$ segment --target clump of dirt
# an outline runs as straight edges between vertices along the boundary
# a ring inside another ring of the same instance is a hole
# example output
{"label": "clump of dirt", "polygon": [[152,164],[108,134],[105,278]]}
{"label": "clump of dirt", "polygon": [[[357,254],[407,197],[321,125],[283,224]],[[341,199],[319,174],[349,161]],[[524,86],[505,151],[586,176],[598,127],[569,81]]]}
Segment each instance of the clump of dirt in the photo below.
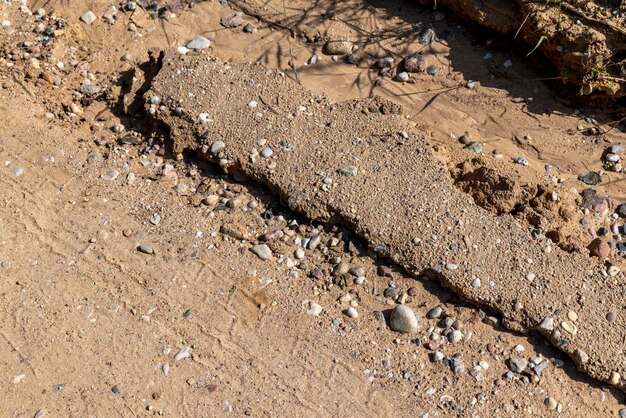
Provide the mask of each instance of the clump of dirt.
{"label": "clump of dirt", "polygon": [[512,178],[506,176],[492,168],[484,166],[475,167],[468,161],[461,164],[459,175],[456,180],[456,184],[459,188],[473,197],[475,202],[480,206],[497,214],[510,213],[518,206],[526,204],[536,192],[538,186],[531,184],[522,186]]}

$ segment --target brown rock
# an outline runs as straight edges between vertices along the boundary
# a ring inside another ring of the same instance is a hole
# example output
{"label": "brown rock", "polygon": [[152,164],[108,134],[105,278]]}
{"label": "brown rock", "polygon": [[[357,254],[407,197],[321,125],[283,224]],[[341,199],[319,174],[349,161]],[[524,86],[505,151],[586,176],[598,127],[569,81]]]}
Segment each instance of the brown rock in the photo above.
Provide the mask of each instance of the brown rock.
{"label": "brown rock", "polygon": [[417,53],[406,58],[403,63],[404,69],[408,72],[414,73],[421,72],[425,71],[427,64],[425,57],[421,54]]}
{"label": "brown rock", "polygon": [[595,238],[587,247],[593,257],[594,256],[601,258],[605,258],[609,256],[610,250],[609,244],[605,240],[601,238]]}

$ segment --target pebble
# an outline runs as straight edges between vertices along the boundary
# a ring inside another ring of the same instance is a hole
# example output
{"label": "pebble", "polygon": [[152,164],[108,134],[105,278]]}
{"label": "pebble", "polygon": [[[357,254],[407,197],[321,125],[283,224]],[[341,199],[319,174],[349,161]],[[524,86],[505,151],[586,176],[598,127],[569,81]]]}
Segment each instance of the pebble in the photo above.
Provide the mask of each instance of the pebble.
{"label": "pebble", "polygon": [[392,310],[390,318],[390,326],[393,330],[404,333],[411,333],[416,332],[418,327],[418,323],[417,318],[413,312],[412,309],[405,305],[398,305]]}
{"label": "pebble", "polygon": [[118,386],[117,385],[113,385],[115,386],[112,386],[111,391],[115,394],[119,394],[120,391]]}
{"label": "pebble", "polygon": [[108,170],[104,173],[101,176],[102,179],[108,181],[112,181],[116,179],[119,175],[119,173],[118,171],[114,169],[109,169],[111,170]]}
{"label": "pebble", "polygon": [[344,55],[348,54],[352,52],[353,46],[352,42],[345,40],[328,40],[324,46],[324,52],[328,55]]}
{"label": "pebble", "polygon": [[243,25],[245,22],[243,18],[243,14],[242,12],[238,12],[234,15],[230,16],[225,16],[220,19],[220,24],[223,26],[227,28],[234,28]]}
{"label": "pebble", "polygon": [[426,70],[427,66],[426,58],[422,54],[418,53],[406,58],[403,63],[403,67],[407,72],[414,73],[422,72]]}
{"label": "pebble", "polygon": [[306,310],[307,308],[307,313],[314,316],[319,316],[323,310],[322,306],[312,301],[306,300],[305,299],[302,303]]}
{"label": "pebble", "polygon": [[150,245],[146,244],[142,244],[138,246],[138,251],[145,254],[154,254],[154,250],[153,249]]}
{"label": "pebble", "polygon": [[429,45],[437,39],[437,37],[435,31],[431,28],[429,28],[425,30],[419,35],[419,43],[424,44],[429,44]]}
{"label": "pebble", "polygon": [[541,329],[545,331],[552,331],[554,328],[554,319],[548,316],[549,317],[544,318],[539,325],[539,329]]}
{"label": "pebble", "polygon": [[154,225],[156,225],[160,222],[161,218],[160,214],[157,213],[156,212],[150,220],[150,223]]}
{"label": "pebble", "polygon": [[440,317],[442,313],[442,308],[438,306],[428,311],[427,316],[427,318],[431,319],[435,319]]}
{"label": "pebble", "polygon": [[267,260],[271,258],[272,256],[272,252],[270,248],[265,244],[257,244],[252,247],[251,250],[254,254],[258,256],[261,260]]}
{"label": "pebble", "polygon": [[189,346],[185,347],[174,355],[174,361],[178,361],[177,362],[186,358],[190,357],[190,347]]}
{"label": "pebble", "polygon": [[80,20],[84,22],[85,24],[90,25],[97,19],[97,17],[92,11],[88,11],[84,13],[84,14],[80,16]]}
{"label": "pebble", "polygon": [[358,318],[358,314],[357,310],[353,307],[351,306],[345,310],[345,313],[348,317],[353,318]]}
{"label": "pebble", "polygon": [[397,297],[397,292],[396,288],[392,287],[389,287],[384,290],[383,294],[385,298],[389,298],[394,299]]}
{"label": "pebble", "polygon": [[396,75],[396,80],[404,82],[409,81],[410,78],[408,72],[401,72]]}
{"label": "pebble", "polygon": [[339,169],[338,170],[339,173],[345,176],[346,176],[350,177],[358,175],[358,171],[357,167],[353,166],[346,166]]}
{"label": "pebble", "polygon": [[551,410],[555,410],[557,407],[557,401],[553,398],[551,397],[547,397],[544,402],[547,408]]}
{"label": "pebble", "polygon": [[463,337],[462,331],[454,330],[447,335],[448,341],[453,344],[460,342]]}
{"label": "pebble", "polygon": [[197,51],[203,50],[209,47],[210,45],[210,40],[200,35],[198,35],[186,44],[186,48]]}
{"label": "pebble", "polygon": [[258,102],[254,100],[253,100],[248,103],[248,107],[252,109],[255,108],[257,108],[258,104]]}
{"label": "pebble", "polygon": [[443,360],[444,356],[440,351],[436,351],[431,354],[431,360],[434,362],[438,362],[442,360]]}
{"label": "pebble", "polygon": [[349,269],[348,273],[356,277],[363,276],[365,275],[365,271],[363,267],[357,266],[356,266]]}
{"label": "pebble", "polygon": [[528,361],[524,358],[518,357],[511,357],[509,360],[509,369],[513,372],[520,373],[526,369],[528,365]]}
{"label": "pebble", "polygon": [[606,154],[605,159],[610,162],[618,162],[620,159],[619,155],[611,153],[607,153],[609,154]]}
{"label": "pebble", "polygon": [[273,151],[270,147],[266,147],[261,150],[260,155],[264,158],[269,158],[272,156],[273,152]]}
{"label": "pebble", "polygon": [[528,166],[529,164],[528,160],[526,158],[522,157],[515,157],[511,160],[516,164],[522,165],[524,166]]}
{"label": "pebble", "polygon": [[318,61],[319,63],[320,58],[318,55],[315,54],[311,56],[307,62],[308,65],[315,65]]}
{"label": "pebble", "polygon": [[619,384],[621,377],[621,375],[620,374],[616,372],[612,372],[612,373],[610,377],[609,382],[611,385],[615,385]]}
{"label": "pebble", "polygon": [[247,33],[252,33],[256,31],[256,26],[251,23],[249,23],[244,26],[243,31]]}
{"label": "pebble", "polygon": [[224,149],[225,149],[225,143],[222,141],[216,141],[211,145],[210,152],[214,155],[216,155],[217,154]]}
{"label": "pebble", "polygon": [[377,68],[382,69],[388,69],[393,67],[394,63],[394,58],[390,56],[379,59],[376,64]]}
{"label": "pebble", "polygon": [[577,329],[576,325],[569,321],[563,321],[561,324],[561,326],[564,330],[573,335],[576,335],[577,331]]}
{"label": "pebble", "polygon": [[304,258],[305,257],[305,253],[303,249],[301,248],[297,248],[294,252],[294,257],[299,260]]}
{"label": "pebble", "polygon": [[580,349],[576,349],[574,352],[574,359],[577,364],[585,364],[589,361],[589,357],[584,351]]}
{"label": "pebble", "polygon": [[626,408],[621,408],[623,409],[620,409],[618,413],[619,413],[619,417],[622,418],[626,418]]}
{"label": "pebble", "polygon": [[18,177],[22,175],[24,173],[24,169],[20,167],[15,167],[15,168],[11,170],[14,176]]}
{"label": "pebble", "polygon": [[432,64],[433,65],[429,65],[426,70],[427,74],[431,75],[432,76],[436,76],[438,72],[438,68],[436,65]]}
{"label": "pebble", "polygon": [[591,242],[587,247],[591,255],[602,259],[608,257],[610,253],[610,247],[606,240],[598,237],[591,241]]}

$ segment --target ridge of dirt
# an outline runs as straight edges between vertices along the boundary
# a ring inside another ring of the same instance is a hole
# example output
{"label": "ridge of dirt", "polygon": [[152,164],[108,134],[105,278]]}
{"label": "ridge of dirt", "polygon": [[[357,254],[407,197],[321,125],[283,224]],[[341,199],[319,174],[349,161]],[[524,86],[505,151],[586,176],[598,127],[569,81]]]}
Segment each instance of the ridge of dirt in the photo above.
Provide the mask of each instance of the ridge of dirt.
{"label": "ridge of dirt", "polygon": [[[506,327],[520,331],[534,329],[548,317],[555,323],[554,328],[541,330],[554,345],[569,355],[586,374],[624,389],[624,346],[623,273],[597,265],[585,256],[563,252],[542,237],[533,238],[510,216],[493,216],[477,206],[447,180],[444,170],[434,158],[418,127],[399,115],[397,106],[379,99],[351,101],[335,104],[322,97],[316,97],[278,72],[261,65],[232,65],[202,55],[184,56],[168,53],[147,97],[158,96],[161,105],[148,105],[148,111],[169,129],[175,154],[191,149],[207,160],[217,161],[228,172],[240,172],[265,184],[281,195],[290,208],[315,220],[341,223],[353,229],[381,254],[387,256],[414,274],[433,273],[445,284],[467,300],[501,314]],[[210,149],[218,141],[223,141],[225,148],[212,155]],[[271,147],[272,153],[263,158],[261,148]],[[612,323],[607,320],[609,313],[617,318]]]}

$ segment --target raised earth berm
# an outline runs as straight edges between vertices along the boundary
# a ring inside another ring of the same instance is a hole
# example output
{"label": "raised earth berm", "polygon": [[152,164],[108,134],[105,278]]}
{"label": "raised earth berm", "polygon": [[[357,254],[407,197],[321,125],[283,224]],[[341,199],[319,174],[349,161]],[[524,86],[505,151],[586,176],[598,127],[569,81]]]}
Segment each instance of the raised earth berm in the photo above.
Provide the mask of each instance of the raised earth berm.
{"label": "raised earth berm", "polygon": [[452,185],[447,172],[433,156],[417,124],[403,116],[398,106],[376,98],[338,103],[313,94],[275,70],[256,64],[238,66],[199,54],[180,55],[174,52],[162,57],[162,66],[145,98],[149,112],[160,126],[169,130],[174,154],[192,151],[238,177],[242,174],[266,185],[283,198],[290,208],[316,221],[341,223],[357,232],[382,256],[388,257],[416,275],[431,274],[464,298],[502,316],[504,325],[519,332],[537,328],[556,346],[568,354],[585,373],[624,389],[622,376],[626,376],[624,294],[625,282],[623,273],[599,264],[587,256],[564,252],[543,237],[534,238],[509,215],[497,216],[477,206],[470,197]]}

